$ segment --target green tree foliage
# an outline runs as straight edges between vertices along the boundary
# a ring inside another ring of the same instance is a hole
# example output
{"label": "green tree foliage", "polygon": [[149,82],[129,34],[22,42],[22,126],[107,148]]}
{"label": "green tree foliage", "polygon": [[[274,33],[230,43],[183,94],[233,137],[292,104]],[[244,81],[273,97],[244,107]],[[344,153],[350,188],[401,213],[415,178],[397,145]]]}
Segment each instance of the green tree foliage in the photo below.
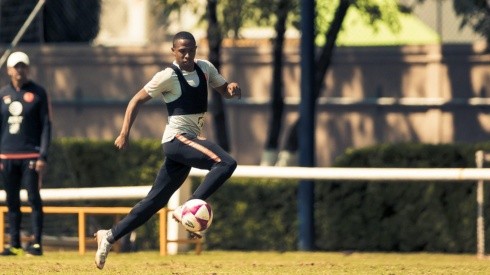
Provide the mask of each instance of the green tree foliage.
{"label": "green tree foliage", "polygon": [[[490,44],[490,2],[486,0],[453,0],[453,8],[455,12],[461,19],[460,24],[460,28],[467,26],[472,28],[474,32],[482,35],[486,39],[488,44]],[[412,12],[413,8],[418,4],[429,0],[418,0],[411,5],[402,5],[402,8],[408,12]]]}
{"label": "green tree foliage", "polygon": [[[230,34],[235,38],[239,37],[239,31],[241,27],[254,25],[263,26],[269,26],[273,23],[276,34],[274,42],[273,82],[271,90],[272,106],[272,112],[269,135],[267,140],[266,149],[277,151],[279,136],[282,124],[282,115],[284,106],[282,86],[282,56],[284,37],[287,26],[298,27],[300,22],[299,13],[299,0],[281,0],[269,1],[247,0],[234,1],[228,0],[219,2],[217,8],[219,10],[218,17],[223,34]],[[338,8],[330,2],[316,1],[316,22],[319,40],[327,41],[317,59],[317,72],[315,94],[317,98],[326,73],[330,64],[336,38],[341,29],[342,23],[348,8],[352,5],[364,13],[363,18],[374,24],[382,20],[393,26],[393,30],[397,28],[397,22],[395,14],[398,10],[392,1],[362,0],[357,1],[337,0]],[[185,5],[197,12],[200,4],[195,1],[160,0],[163,14],[169,15],[173,12],[180,12],[180,8]],[[286,149],[294,154],[297,150],[297,121],[293,126],[287,139]]]}
{"label": "green tree foliage", "polygon": [[64,0],[47,0],[45,6],[43,15],[44,25],[44,38],[46,42],[90,42],[95,39],[99,31],[100,26],[101,0],[68,1]]}
{"label": "green tree foliage", "polygon": [[[395,33],[400,27],[398,19],[399,10],[397,5],[392,1],[362,0],[356,1],[338,0],[333,2],[327,1],[315,1],[315,8],[316,15],[315,20],[316,44],[322,47],[315,59],[316,67],[315,81],[313,91],[316,98],[319,97],[321,89],[323,88],[324,78],[330,66],[336,43],[337,36],[342,29],[342,25],[349,8],[354,8],[359,10],[363,20],[369,23],[376,29],[379,24],[387,24]],[[269,151],[278,151],[278,142],[282,116],[283,101],[282,100],[282,79],[276,71],[282,72],[282,66],[281,62],[274,62],[274,71],[272,95],[272,116],[269,134],[265,148]],[[291,155],[295,155],[298,149],[298,138],[297,133],[299,120],[297,120],[289,130],[284,149]],[[274,19],[280,19],[281,11],[280,6],[269,5],[269,7],[262,7],[262,11],[259,15],[266,23]],[[298,28],[300,19],[299,16],[299,1],[291,0],[289,1],[283,1],[290,10],[291,15],[288,22],[292,26]],[[282,165],[287,164],[294,165],[297,163],[289,163],[279,160]],[[276,25],[276,35],[280,38],[279,28]],[[275,53],[274,56],[275,61],[282,56]],[[280,47],[282,52],[282,45],[275,45],[275,47]],[[263,161],[264,164],[270,161]]]}
{"label": "green tree foliage", "polygon": [[[247,17],[244,15],[249,15],[254,13],[254,9],[252,9],[251,0],[225,0],[221,1],[207,0],[210,1],[216,2],[217,6],[217,18],[220,23],[219,28],[224,37],[231,37],[235,38],[239,36],[239,32]],[[208,24],[207,20],[208,20],[206,8],[201,4],[204,2],[197,0],[158,0],[154,12],[160,14],[164,19],[161,24],[169,25],[171,22],[167,20],[173,15],[181,15],[184,7],[194,13],[199,19],[197,24]]]}
{"label": "green tree foliage", "polygon": [[454,9],[457,15],[462,17],[461,23],[461,27],[467,26],[471,26],[475,32],[480,34],[490,43],[490,2],[486,0],[454,0]]}

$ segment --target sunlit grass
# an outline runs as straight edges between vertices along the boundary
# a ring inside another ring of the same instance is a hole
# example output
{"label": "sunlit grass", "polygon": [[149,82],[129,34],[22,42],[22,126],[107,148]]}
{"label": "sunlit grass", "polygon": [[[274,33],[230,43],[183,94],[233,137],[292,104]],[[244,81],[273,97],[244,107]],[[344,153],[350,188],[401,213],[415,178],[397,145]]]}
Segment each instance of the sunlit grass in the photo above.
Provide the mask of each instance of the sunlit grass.
{"label": "sunlit grass", "polygon": [[76,252],[69,252],[47,252],[41,257],[5,257],[0,259],[0,274],[127,274],[139,275],[144,274],[490,274],[490,262],[486,260],[478,260],[475,255],[469,255],[414,253],[407,254],[393,253],[354,253],[350,254],[314,252],[246,252],[204,251],[200,256],[193,253],[170,256],[161,256],[156,252],[120,253],[111,253],[103,271],[97,270],[94,264],[93,251],[81,256]]}

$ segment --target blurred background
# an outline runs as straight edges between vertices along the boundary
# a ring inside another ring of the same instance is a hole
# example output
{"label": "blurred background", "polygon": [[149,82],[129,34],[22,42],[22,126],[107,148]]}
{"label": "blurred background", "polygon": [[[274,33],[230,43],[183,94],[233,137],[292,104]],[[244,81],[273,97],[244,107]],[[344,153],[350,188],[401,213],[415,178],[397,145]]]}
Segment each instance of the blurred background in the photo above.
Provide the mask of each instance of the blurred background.
{"label": "blurred background", "polygon": [[[210,59],[230,81],[238,81],[245,91],[243,100],[223,102],[214,96],[205,134],[233,153],[241,164],[290,165],[296,162],[295,128],[300,91],[299,4],[297,0],[274,1],[269,4],[253,1],[88,0],[84,1],[47,0],[18,43],[15,49],[27,51],[32,59],[32,78],[43,84],[49,90],[54,108],[55,137],[83,137],[112,140],[118,132],[127,100],[156,73],[172,61],[169,41],[178,30],[192,31],[199,41],[198,57]],[[338,1],[316,4],[317,85],[316,148],[318,166],[327,166],[348,147],[356,148],[379,143],[410,141],[435,143],[468,142],[487,139],[489,130],[487,121],[489,78],[488,53],[485,49],[488,36],[488,15],[484,9],[478,14],[477,4],[482,1],[438,0],[374,1]],[[18,1],[1,0],[0,5],[0,41],[5,51],[38,2],[34,0]],[[153,102],[146,106],[132,134],[134,138],[159,138],[165,126],[165,109],[161,103]],[[330,45],[326,40],[327,34],[331,34]],[[333,27],[340,23],[337,33]],[[349,3],[345,9],[340,4]],[[7,83],[3,73],[2,83]]]}

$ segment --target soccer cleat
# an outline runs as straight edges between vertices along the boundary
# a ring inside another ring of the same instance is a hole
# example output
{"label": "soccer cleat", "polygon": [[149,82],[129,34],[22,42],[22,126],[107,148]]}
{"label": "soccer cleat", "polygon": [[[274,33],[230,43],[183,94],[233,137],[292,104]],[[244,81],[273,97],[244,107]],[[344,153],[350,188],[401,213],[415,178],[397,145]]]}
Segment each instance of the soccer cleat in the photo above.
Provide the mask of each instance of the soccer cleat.
{"label": "soccer cleat", "polygon": [[[172,217],[176,222],[181,223],[182,221],[182,217],[183,205],[181,205],[179,206],[173,210]],[[202,237],[202,232],[194,232],[187,230],[191,239],[201,239]]]}
{"label": "soccer cleat", "polygon": [[189,233],[190,238],[193,239],[201,239],[203,237],[202,233],[204,232],[194,232],[188,231]]}
{"label": "soccer cleat", "polygon": [[43,255],[42,246],[41,248],[40,244],[34,244],[30,246],[29,246],[26,251],[28,255],[37,256],[41,256]]}
{"label": "soccer cleat", "polygon": [[9,247],[5,247],[3,251],[0,255],[3,256],[20,256],[24,255],[24,250],[21,248]]}
{"label": "soccer cleat", "polygon": [[97,243],[98,247],[97,251],[95,255],[95,263],[98,269],[103,269],[106,259],[107,258],[112,246],[112,244],[108,241],[106,237],[107,233],[110,230],[98,230],[94,235],[95,238]]}

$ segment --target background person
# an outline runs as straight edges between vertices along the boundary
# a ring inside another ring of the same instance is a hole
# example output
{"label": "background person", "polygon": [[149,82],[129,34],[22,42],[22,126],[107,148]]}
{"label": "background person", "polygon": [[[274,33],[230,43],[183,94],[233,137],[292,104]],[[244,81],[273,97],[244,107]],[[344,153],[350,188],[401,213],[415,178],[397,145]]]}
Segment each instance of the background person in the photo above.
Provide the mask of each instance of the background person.
{"label": "background person", "polygon": [[42,174],[46,170],[48,150],[51,139],[51,130],[50,107],[48,97],[44,88],[29,79],[29,58],[24,52],[13,52],[7,60],[7,72],[11,82],[0,89],[0,168],[7,197],[8,217],[10,240],[10,246],[5,248],[1,255],[5,256],[20,255],[25,253],[21,246],[20,231],[22,216],[20,209],[21,204],[20,197],[20,190],[24,185],[28,194],[28,201],[32,209],[31,217],[32,221],[32,232],[35,240],[27,249],[27,253],[38,256],[43,255],[42,244],[43,218],[42,201],[40,194],[40,190],[42,183]]}
{"label": "background person", "polygon": [[[104,268],[105,261],[113,243],[143,224],[168,203],[171,196],[183,183],[187,177],[192,167],[210,170],[190,199],[200,199],[205,200],[219,188],[233,173],[237,165],[236,161],[225,151],[219,146],[200,136],[207,107],[208,84],[226,98],[241,97],[241,91],[237,83],[227,83],[214,66],[207,60],[195,59],[197,46],[195,39],[190,32],[179,32],[174,36],[172,50],[175,60],[171,66],[159,72],[139,91],[131,99],[126,109],[121,132],[114,142],[117,148],[122,149],[127,146],[130,130],[141,105],[152,98],[160,98],[166,103],[168,112],[168,120],[162,139],[162,144],[165,157],[163,163],[152,187],[147,196],[133,207],[129,214],[109,230],[100,230],[95,234],[98,246],[95,258],[96,266],[100,269]],[[179,218],[180,207],[174,211],[174,217]],[[195,237],[202,237],[198,233]]]}

